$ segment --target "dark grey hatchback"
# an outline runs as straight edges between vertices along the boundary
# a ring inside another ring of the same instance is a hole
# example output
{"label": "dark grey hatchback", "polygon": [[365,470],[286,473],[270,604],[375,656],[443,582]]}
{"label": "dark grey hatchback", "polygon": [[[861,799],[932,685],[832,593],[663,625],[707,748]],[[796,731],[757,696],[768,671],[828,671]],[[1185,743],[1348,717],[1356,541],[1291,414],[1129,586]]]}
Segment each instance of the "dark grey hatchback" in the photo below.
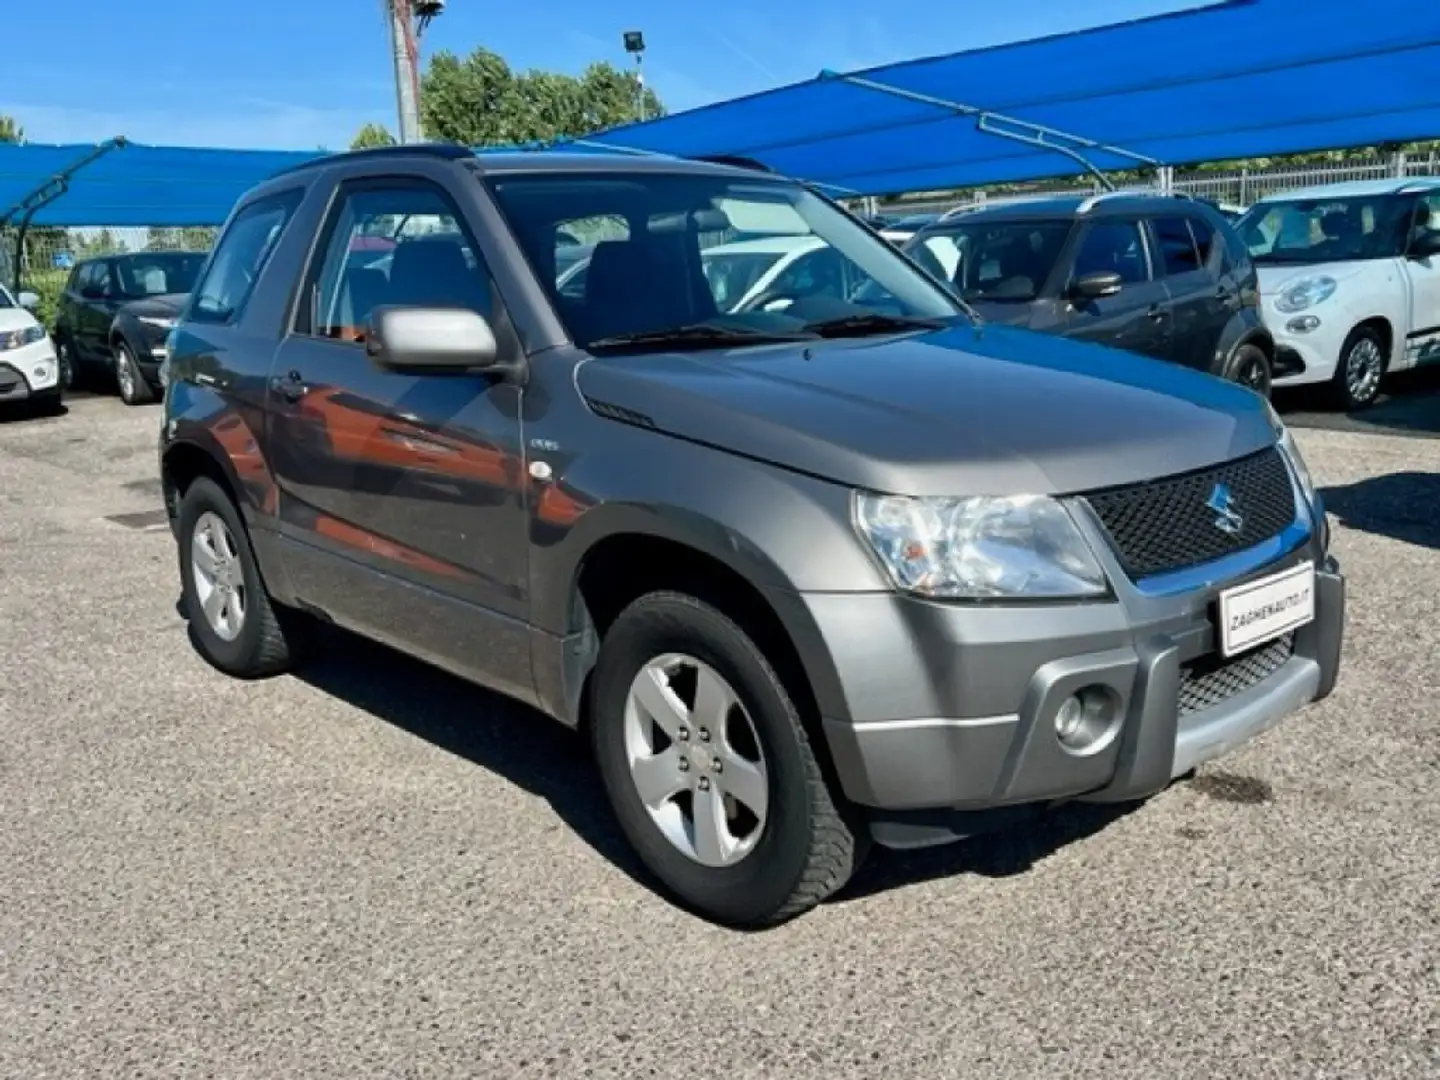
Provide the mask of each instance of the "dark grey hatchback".
{"label": "dark grey hatchback", "polygon": [[[217,668],[243,678],[279,673],[294,663],[317,616],[397,647],[588,732],[605,790],[628,840],[673,897],[725,924],[768,925],[806,910],[845,884],[872,839],[893,847],[946,842],[974,827],[977,812],[1075,799],[1140,799],[1330,693],[1339,670],[1345,583],[1329,553],[1325,513],[1293,440],[1262,397],[1222,380],[1113,349],[985,323],[890,245],[807,186],[739,167],[633,155],[489,154],[414,146],[330,156],[261,184],[237,205],[173,335],[159,453],[187,612],[199,649]],[[854,291],[843,295],[796,280],[743,313],[723,311],[701,253],[738,235],[785,236],[833,251]],[[594,244],[583,289],[559,289],[561,247]]]}
{"label": "dark grey hatchback", "polygon": [[1276,355],[1274,342],[1261,314],[1257,271],[1233,226],[1217,209],[1198,199],[1115,191],[1093,196],[1060,196],[998,204],[951,214],[907,240],[902,249],[990,320],[1105,344],[1212,373],[1269,396]]}

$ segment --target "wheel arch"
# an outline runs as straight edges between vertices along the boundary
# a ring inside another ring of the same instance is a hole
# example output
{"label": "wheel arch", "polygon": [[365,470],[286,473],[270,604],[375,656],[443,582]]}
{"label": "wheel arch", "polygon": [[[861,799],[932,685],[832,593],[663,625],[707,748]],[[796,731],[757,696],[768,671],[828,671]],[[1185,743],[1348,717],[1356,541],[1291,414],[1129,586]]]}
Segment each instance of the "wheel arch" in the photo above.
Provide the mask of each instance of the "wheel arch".
{"label": "wheel arch", "polygon": [[[834,663],[805,604],[776,563],[713,522],[692,514],[659,516],[632,507],[633,512],[611,512],[605,527],[592,529],[566,571],[557,576],[565,585],[551,593],[551,626],[563,626],[562,660],[554,667],[554,680],[539,679],[542,698],[552,698],[551,711],[575,726],[585,726],[589,682],[605,629],[628,603],[648,592],[667,589],[685,592],[715,607],[742,627],[772,663],[808,725],[829,711],[844,697]],[[538,664],[537,677],[547,665]]]}

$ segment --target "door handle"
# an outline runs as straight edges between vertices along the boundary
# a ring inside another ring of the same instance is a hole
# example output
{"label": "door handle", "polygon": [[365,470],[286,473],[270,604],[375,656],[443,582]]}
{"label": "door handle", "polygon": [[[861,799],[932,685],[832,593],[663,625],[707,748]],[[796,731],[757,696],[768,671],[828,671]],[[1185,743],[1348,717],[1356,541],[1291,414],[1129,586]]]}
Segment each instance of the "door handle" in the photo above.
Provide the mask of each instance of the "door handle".
{"label": "door handle", "polygon": [[1160,321],[1164,319],[1166,314],[1165,309],[1158,305],[1152,305],[1147,312],[1147,317],[1153,321]]}
{"label": "door handle", "polygon": [[285,375],[273,377],[270,384],[273,391],[288,402],[293,403],[297,402],[309,392],[310,388],[299,371],[292,370]]}

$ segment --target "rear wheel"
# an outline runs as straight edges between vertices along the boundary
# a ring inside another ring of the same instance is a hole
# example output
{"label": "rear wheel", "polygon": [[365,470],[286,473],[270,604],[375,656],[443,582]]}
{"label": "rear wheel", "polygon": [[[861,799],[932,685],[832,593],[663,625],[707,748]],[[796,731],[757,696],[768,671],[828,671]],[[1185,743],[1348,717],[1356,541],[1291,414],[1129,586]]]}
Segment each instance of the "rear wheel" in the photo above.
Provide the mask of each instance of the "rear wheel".
{"label": "rear wheel", "polygon": [[212,665],[229,674],[245,679],[278,674],[291,666],[292,651],[285,627],[265,588],[239,511],[221,486],[205,476],[194,479],[181,497],[178,519],[179,554],[184,608],[199,651]]}
{"label": "rear wheel", "polygon": [[863,858],[868,835],[847,821],[842,802],[831,793],[796,708],[779,677],[748,635],[720,611],[684,593],[656,592],[640,598],[622,612],[605,636],[594,678],[592,733],[601,776],[624,833],[650,871],[684,905],[723,925],[770,926],[806,911],[843,886]]}
{"label": "rear wheel", "polygon": [[1378,398],[1383,377],[1387,366],[1383,338],[1380,332],[1373,326],[1361,326],[1352,331],[1342,347],[1331,390],[1338,404],[1347,411],[1355,411],[1367,408]]}

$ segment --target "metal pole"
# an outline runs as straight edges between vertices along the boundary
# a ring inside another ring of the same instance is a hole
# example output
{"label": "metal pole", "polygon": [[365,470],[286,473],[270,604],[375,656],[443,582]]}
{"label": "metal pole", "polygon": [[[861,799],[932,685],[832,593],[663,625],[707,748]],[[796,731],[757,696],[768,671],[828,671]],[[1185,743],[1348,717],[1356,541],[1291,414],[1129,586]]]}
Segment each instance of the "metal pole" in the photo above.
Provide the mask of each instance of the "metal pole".
{"label": "metal pole", "polygon": [[418,78],[410,0],[389,0],[390,31],[396,89],[399,126],[399,141],[403,144],[418,142],[422,139],[418,106]]}
{"label": "metal pole", "polygon": [[644,122],[646,118],[645,111],[645,89],[642,65],[643,55],[638,51],[635,55],[636,68],[637,96],[636,112],[639,122]]}

